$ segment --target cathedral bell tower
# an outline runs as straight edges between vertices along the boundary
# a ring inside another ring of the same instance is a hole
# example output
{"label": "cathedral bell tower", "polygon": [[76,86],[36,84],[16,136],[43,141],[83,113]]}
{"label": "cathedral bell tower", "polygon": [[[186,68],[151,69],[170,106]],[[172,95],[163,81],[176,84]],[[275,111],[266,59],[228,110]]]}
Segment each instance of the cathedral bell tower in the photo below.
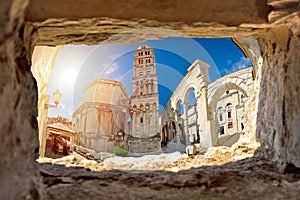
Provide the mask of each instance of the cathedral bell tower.
{"label": "cathedral bell tower", "polygon": [[159,109],[158,98],[158,83],[157,79],[155,58],[154,51],[149,45],[142,44],[135,50],[134,55],[133,73],[132,84],[132,95],[130,99],[130,114],[131,118],[130,135],[128,143],[129,148],[129,152],[136,153],[145,153],[152,152],[160,150],[160,137],[158,133],[158,113]]}

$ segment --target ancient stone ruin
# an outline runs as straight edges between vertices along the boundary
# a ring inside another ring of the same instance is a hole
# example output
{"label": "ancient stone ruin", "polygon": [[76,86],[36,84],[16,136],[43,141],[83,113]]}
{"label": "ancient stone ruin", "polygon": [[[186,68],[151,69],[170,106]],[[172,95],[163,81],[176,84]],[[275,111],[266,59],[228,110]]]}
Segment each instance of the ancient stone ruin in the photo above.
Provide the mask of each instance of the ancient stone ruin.
{"label": "ancient stone ruin", "polygon": [[[79,1],[69,0],[62,1],[54,0],[7,0],[0,3],[0,59],[2,70],[0,74],[0,108],[1,114],[0,131],[1,141],[0,154],[1,186],[0,193],[2,199],[115,199],[174,199],[225,198],[246,199],[250,198],[267,199],[297,199],[299,191],[300,145],[299,129],[300,111],[299,79],[300,75],[300,53],[299,49],[300,39],[300,5],[298,0],[231,0],[224,2],[204,0],[189,4],[181,0],[171,1],[108,1],[101,0]],[[38,112],[38,91],[36,82],[31,71],[31,60],[34,47],[42,45],[51,46],[70,44],[132,43],[149,39],[157,39],[179,35],[187,37],[232,37],[254,64],[254,93],[246,110],[246,135],[253,141],[259,141],[261,146],[255,153],[255,157],[219,166],[208,166],[175,173],[162,171],[144,172],[117,171],[93,172],[86,170],[39,164],[35,161],[39,152],[37,116]],[[137,28],[140,34],[136,34]]]}

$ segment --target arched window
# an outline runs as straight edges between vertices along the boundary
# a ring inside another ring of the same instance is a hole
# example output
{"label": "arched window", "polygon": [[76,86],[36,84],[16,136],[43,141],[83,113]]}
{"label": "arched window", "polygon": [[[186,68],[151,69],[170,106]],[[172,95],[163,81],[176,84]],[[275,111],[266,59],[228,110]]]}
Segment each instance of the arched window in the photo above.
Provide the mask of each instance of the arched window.
{"label": "arched window", "polygon": [[233,104],[229,103],[226,105],[227,119],[228,125],[228,129],[233,128],[232,112],[232,105]]}
{"label": "arched window", "polygon": [[226,112],[228,113],[228,119],[232,118],[231,111]]}
{"label": "arched window", "polygon": [[241,102],[243,102],[245,98],[245,97],[242,93],[241,95]]}
{"label": "arched window", "polygon": [[222,107],[219,107],[217,111],[217,113],[219,124],[224,123],[224,111]]}
{"label": "arched window", "polygon": [[221,126],[219,129],[219,133],[220,135],[224,135],[225,134],[224,130],[224,126]]}

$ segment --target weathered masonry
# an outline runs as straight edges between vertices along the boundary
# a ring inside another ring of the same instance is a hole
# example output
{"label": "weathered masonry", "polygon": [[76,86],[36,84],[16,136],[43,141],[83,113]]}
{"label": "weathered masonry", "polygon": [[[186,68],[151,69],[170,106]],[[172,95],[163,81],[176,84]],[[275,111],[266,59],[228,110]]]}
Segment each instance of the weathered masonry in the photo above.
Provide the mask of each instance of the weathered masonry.
{"label": "weathered masonry", "polygon": [[156,65],[154,51],[149,45],[144,44],[139,46],[137,50],[134,53],[134,59],[132,85],[132,89],[133,93],[129,101],[130,107],[130,125],[128,142],[129,152],[133,153],[161,152],[160,144],[160,140],[158,132],[159,127],[158,108],[159,104],[158,99],[158,83],[156,71]]}
{"label": "weathered masonry", "polygon": [[[208,71],[210,66],[206,63],[197,59],[188,69],[188,73],[184,77],[174,91],[167,104],[161,116],[160,115],[162,129],[165,124],[168,124],[167,130],[163,129],[162,131],[163,139],[167,133],[168,134],[174,130],[173,136],[168,136],[170,142],[173,139],[181,138],[181,143],[189,144],[198,137],[201,147],[209,147],[213,146],[224,145],[225,140],[224,136],[232,136],[236,135],[244,129],[244,121],[242,121],[245,105],[253,92],[253,83],[252,68],[243,69],[226,75],[218,79],[211,83]],[[188,105],[188,96],[191,90],[194,90],[196,101],[195,107],[196,119],[194,116],[190,116],[191,111]],[[190,130],[189,126],[191,118],[195,118],[196,130]],[[178,111],[180,101],[183,105],[183,114],[179,116]],[[231,141],[228,145],[232,145],[234,141]]]}
{"label": "weathered masonry", "polygon": [[[1,181],[4,185],[0,189],[2,199],[31,199],[46,198],[51,188],[45,187],[41,179],[40,166],[35,163],[35,159],[39,152],[37,118],[37,86],[30,70],[33,47],[40,45],[52,46],[68,44],[99,44],[103,42],[108,43],[131,43],[148,39],[156,39],[180,35],[188,37],[231,37],[236,38],[237,43],[247,54],[252,61],[255,70],[254,77],[254,94],[246,111],[247,132],[250,136],[254,134],[261,143],[261,154],[277,163],[277,167],[282,171],[300,166],[300,139],[299,135],[300,123],[300,90],[299,86],[300,68],[300,53],[299,49],[300,39],[300,6],[298,0],[230,0],[225,3],[209,0],[195,1],[192,5],[180,0],[172,1],[139,1],[134,0],[124,1],[116,1],[92,0],[88,1],[80,0],[55,1],[51,0],[8,0],[1,2],[0,17],[0,63],[1,68],[0,79],[0,110],[1,114],[0,127],[1,146],[0,151],[1,157],[0,161]],[[143,34],[136,35],[132,32],[139,27]],[[105,194],[114,195],[115,191],[109,192],[106,187]],[[81,191],[71,190],[77,194],[83,198]],[[115,175],[111,180],[122,179]],[[123,183],[124,179],[118,183],[126,189]],[[106,41],[111,36],[115,36]]]}

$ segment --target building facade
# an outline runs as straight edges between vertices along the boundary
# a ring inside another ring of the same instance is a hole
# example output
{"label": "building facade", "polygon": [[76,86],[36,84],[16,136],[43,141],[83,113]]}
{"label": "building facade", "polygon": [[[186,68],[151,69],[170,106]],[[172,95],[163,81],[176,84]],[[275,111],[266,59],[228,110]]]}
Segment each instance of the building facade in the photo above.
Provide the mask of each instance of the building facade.
{"label": "building facade", "polygon": [[160,151],[160,139],[158,123],[159,113],[158,90],[158,83],[156,71],[156,65],[154,51],[150,46],[144,44],[139,46],[137,50],[134,53],[133,75],[132,82],[132,95],[130,99],[130,125],[129,138],[128,142],[129,152],[134,153],[146,153]]}
{"label": "building facade", "polygon": [[73,114],[73,119],[75,123],[75,128],[80,137],[82,146],[97,151],[105,151],[112,152],[115,145],[126,141],[127,137],[126,130],[126,121],[128,114],[126,106],[122,106],[122,103],[128,99],[128,95],[122,83],[116,81],[101,79],[97,79],[88,84],[84,89],[84,99],[82,105],[76,109],[76,110]]}
{"label": "building facade", "polygon": [[[221,145],[226,146],[230,146],[236,142],[239,138],[240,133],[242,133],[245,127],[243,116],[245,107],[249,98],[252,94],[253,90],[253,83],[252,68],[250,67],[228,74],[210,83],[210,78],[208,72],[209,65],[201,61],[197,60],[188,68],[188,72],[174,91],[160,116],[161,122],[161,127],[160,132],[163,139],[162,147],[166,146],[169,142],[175,142],[187,145],[194,143],[199,143],[201,147],[207,148],[208,147]],[[195,93],[196,101],[196,105],[189,105],[188,96],[192,89]],[[174,123],[176,128],[175,133],[170,135],[170,128],[164,125]],[[179,112],[179,107],[182,103],[183,112]]]}
{"label": "building facade", "polygon": [[229,146],[236,142],[239,137],[238,133],[241,133],[244,129],[244,118],[243,120],[244,112],[244,105],[246,100],[245,96],[241,91],[237,90],[227,90],[220,98],[217,104],[216,116],[218,123],[219,128],[218,135],[218,145]]}
{"label": "building facade", "polygon": [[79,144],[79,138],[77,134],[75,133],[74,129],[73,122],[68,119],[68,118],[62,116],[58,116],[56,117],[48,117],[47,121],[46,132],[46,141],[45,156],[47,157],[56,158],[68,155],[70,153],[73,151],[69,144]]}
{"label": "building facade", "polygon": [[[244,128],[243,117],[244,107],[248,97],[252,94],[253,86],[252,69],[250,68],[240,70],[227,75],[211,83],[208,71],[210,65],[197,59],[189,68],[187,73],[173,93],[163,111],[159,117],[159,103],[158,84],[154,51],[150,46],[142,44],[135,50],[134,55],[132,86],[132,96],[129,97],[122,83],[117,81],[98,79],[93,81],[85,87],[83,103],[73,114],[76,131],[79,135],[82,146],[98,151],[104,151],[113,152],[116,145],[125,146],[130,155],[140,155],[159,152],[170,143],[184,145],[188,145],[192,143],[199,143],[201,147],[207,148],[211,146],[224,145],[230,146],[237,141],[239,135]],[[194,91],[196,103],[189,106],[188,97],[190,91]]]}

